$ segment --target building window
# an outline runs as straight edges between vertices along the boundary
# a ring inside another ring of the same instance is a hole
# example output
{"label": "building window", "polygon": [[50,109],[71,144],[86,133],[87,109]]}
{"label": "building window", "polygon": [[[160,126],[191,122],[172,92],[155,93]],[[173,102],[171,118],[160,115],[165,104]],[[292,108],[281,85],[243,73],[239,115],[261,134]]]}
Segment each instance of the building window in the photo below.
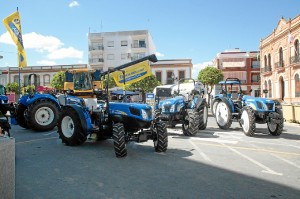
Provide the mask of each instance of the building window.
{"label": "building window", "polygon": [[254,93],[255,98],[256,97],[260,97],[260,90],[255,90]]}
{"label": "building window", "polygon": [[102,42],[93,42],[89,47],[89,49],[90,51],[95,50],[104,50],[104,47]]}
{"label": "building window", "polygon": [[300,97],[300,81],[299,74],[296,74],[295,77],[295,97]]}
{"label": "building window", "polygon": [[123,53],[122,55],[121,53],[121,58],[122,60],[126,59],[127,55],[127,53]]}
{"label": "building window", "polygon": [[134,53],[132,57],[132,61],[145,57],[145,53]]}
{"label": "building window", "polygon": [[268,63],[269,71],[271,71],[271,54],[268,54]]}
{"label": "building window", "polygon": [[43,76],[44,87],[45,86],[49,86],[50,84],[50,75],[47,74]]}
{"label": "building window", "polygon": [[283,51],[282,47],[280,47],[279,52],[279,67],[283,67],[284,66],[283,55]]}
{"label": "building window", "polygon": [[267,85],[267,81],[265,81],[264,84],[264,92],[265,98],[267,98],[267,94],[268,90]]}
{"label": "building window", "polygon": [[269,95],[269,98],[272,98],[272,87],[271,80],[269,80],[268,83],[268,87],[269,87],[268,91]]}
{"label": "building window", "polygon": [[265,54],[264,59],[264,66],[266,69],[267,65],[267,56]]}
{"label": "building window", "polygon": [[156,79],[160,82],[161,82],[162,76],[162,72],[160,71],[156,71],[155,73]]}
{"label": "building window", "polygon": [[146,48],[146,44],[145,40],[134,40],[133,43],[133,48]]}
{"label": "building window", "polygon": [[299,50],[299,40],[297,39],[294,44],[295,48],[295,52],[294,55],[295,53],[295,58],[296,62],[299,62],[300,61]]}
{"label": "building window", "polygon": [[174,82],[174,78],[173,80],[174,75],[173,71],[167,71],[167,84],[173,84]]}
{"label": "building window", "polygon": [[124,40],[122,41],[121,42],[121,46],[127,46],[128,44],[129,43],[125,40]]}
{"label": "building window", "polygon": [[251,78],[251,82],[260,82],[260,75],[258,74],[252,74]]}
{"label": "building window", "polygon": [[178,76],[179,79],[178,80],[185,78],[185,71],[179,71],[179,78]]}
{"label": "building window", "polygon": [[114,54],[108,54],[107,57],[108,60],[114,60]]}
{"label": "building window", "polygon": [[107,46],[110,47],[114,47],[114,41],[108,41]]}

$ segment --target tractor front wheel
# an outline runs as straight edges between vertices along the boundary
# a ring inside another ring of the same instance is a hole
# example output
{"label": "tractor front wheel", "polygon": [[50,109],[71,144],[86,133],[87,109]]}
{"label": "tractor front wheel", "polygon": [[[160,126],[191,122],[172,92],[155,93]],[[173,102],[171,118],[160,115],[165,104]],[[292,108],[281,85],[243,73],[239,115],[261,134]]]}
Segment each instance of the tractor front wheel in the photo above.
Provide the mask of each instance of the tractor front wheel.
{"label": "tractor front wheel", "polygon": [[40,99],[38,100],[37,100],[28,107],[28,116],[29,116],[27,120],[29,125],[33,130],[38,131],[48,131],[53,129],[57,124],[58,117],[59,113],[59,109],[53,101],[44,99]]}
{"label": "tractor front wheel", "polygon": [[205,130],[207,126],[208,116],[208,106],[206,102],[203,102],[200,107],[199,113],[200,117],[199,130]]}
{"label": "tractor front wheel", "polygon": [[154,124],[154,130],[153,128],[154,134],[154,139],[153,139],[155,151],[158,152],[165,152],[167,150],[168,142],[168,136],[166,127],[164,123],[158,122]]}
{"label": "tractor front wheel", "polygon": [[16,109],[16,113],[15,118],[17,122],[18,125],[26,129],[30,128],[29,127],[27,122],[25,118],[26,118],[25,116],[25,112],[27,108],[27,107],[21,104],[18,104],[17,108]]}
{"label": "tractor front wheel", "polygon": [[192,110],[187,110],[189,111],[185,112],[183,124],[182,126],[183,134],[187,136],[192,136],[196,134],[199,128],[199,124],[200,120],[199,112]]}
{"label": "tractor front wheel", "polygon": [[247,106],[242,109],[241,119],[240,122],[239,122],[243,130],[245,135],[248,136],[253,136],[256,128],[255,119],[254,111],[253,111],[251,107],[250,107]]}
{"label": "tractor front wheel", "polygon": [[[270,122],[267,122],[268,129],[271,135],[276,136],[282,135],[281,134],[283,130],[284,122],[283,118],[279,124],[278,124]],[[282,110],[281,110],[277,108],[276,107],[275,112],[278,113],[281,117],[282,119],[283,117],[283,115]]]}
{"label": "tractor front wheel", "polygon": [[79,116],[75,110],[69,107],[67,108],[63,108],[61,112],[61,116],[58,123],[58,131],[59,137],[62,141],[64,143],[67,145],[72,146],[80,145],[84,143],[85,142],[87,138],[83,131],[83,130]]}
{"label": "tractor front wheel", "polygon": [[115,153],[118,158],[127,156],[127,151],[125,138],[125,134],[124,125],[121,123],[117,123],[113,125],[113,130],[112,128],[113,133],[113,137]]}
{"label": "tractor front wheel", "polygon": [[215,115],[216,121],[218,125],[221,129],[226,129],[230,128],[230,127],[232,123],[232,112],[228,103],[229,102],[220,101],[216,106]]}

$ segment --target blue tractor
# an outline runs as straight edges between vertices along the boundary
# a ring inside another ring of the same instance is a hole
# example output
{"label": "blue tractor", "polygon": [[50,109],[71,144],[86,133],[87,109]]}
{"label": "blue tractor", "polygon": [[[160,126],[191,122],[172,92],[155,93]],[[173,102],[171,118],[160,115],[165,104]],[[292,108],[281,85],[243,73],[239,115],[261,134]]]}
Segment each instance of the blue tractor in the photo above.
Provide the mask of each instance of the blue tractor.
{"label": "blue tractor", "polygon": [[[212,111],[216,119],[218,126],[222,129],[229,129],[233,121],[239,122],[239,123],[242,128],[245,135],[249,136],[253,136],[255,132],[256,128],[256,123],[263,124],[267,123],[268,129],[271,135],[278,136],[282,133],[284,124],[284,120],[282,110],[277,107],[275,102],[270,99],[253,97],[248,95],[245,95],[241,88],[241,83],[239,79],[235,78],[228,78],[224,81],[220,82],[220,84],[223,84],[221,93],[215,96],[212,103]],[[232,89],[233,85],[239,86],[237,92],[231,92],[235,89]]]}
{"label": "blue tractor", "polygon": [[[64,144],[71,146],[81,145],[89,138],[93,138],[97,140],[108,139],[113,138],[116,157],[125,157],[127,154],[126,144],[131,141],[140,142],[145,142],[152,139],[154,143],[154,148],[156,152],[165,152],[167,149],[168,141],[167,130],[164,124],[153,119],[151,106],[145,104],[117,102],[110,102],[108,94],[108,84],[109,74],[115,71],[119,71],[125,68],[143,61],[148,60],[154,62],[157,60],[155,55],[151,55],[120,66],[100,74],[102,80],[106,75],[105,85],[105,89],[93,89],[94,98],[82,98],[78,96],[72,96],[68,91],[66,95],[59,96],[58,100],[61,106],[61,113],[58,122],[58,131],[59,137]],[[125,75],[123,77],[125,80]]]}
{"label": "blue tractor", "polygon": [[[56,127],[59,114],[60,107],[57,99],[55,95],[49,94],[41,94],[31,87],[28,91],[28,93],[21,96],[21,98],[19,99],[14,111],[13,116],[16,120],[17,124],[22,127],[27,129],[31,129],[37,131],[47,131],[51,130]],[[31,84],[33,78],[33,85],[37,88],[37,74],[30,74],[28,78],[29,86]]]}
{"label": "blue tractor", "polygon": [[177,85],[173,85],[170,87],[160,86],[162,87],[157,87],[155,92],[156,96],[156,117],[160,120],[164,122],[171,127],[175,127],[176,124],[182,124],[183,135],[191,136],[196,134],[198,130],[203,130],[207,127],[208,110],[208,106],[205,98],[203,98],[204,92],[204,88],[202,84],[190,78],[183,78],[179,80]]}

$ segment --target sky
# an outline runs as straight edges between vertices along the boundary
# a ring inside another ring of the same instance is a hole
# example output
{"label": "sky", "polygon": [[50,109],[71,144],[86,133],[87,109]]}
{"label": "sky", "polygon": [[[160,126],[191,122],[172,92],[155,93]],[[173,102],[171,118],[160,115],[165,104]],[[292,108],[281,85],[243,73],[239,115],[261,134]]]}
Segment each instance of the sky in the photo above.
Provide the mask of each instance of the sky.
{"label": "sky", "polygon": [[[218,53],[231,49],[238,48],[242,51],[259,51],[260,40],[268,36],[276,27],[281,17],[293,19],[300,14],[300,0],[184,0],[125,0],[79,0],[75,1],[69,0],[0,0],[0,17],[1,21],[18,9],[20,14],[23,40],[26,53],[28,66],[76,64],[88,64],[88,33],[140,30],[148,30],[153,38],[156,48],[156,54],[159,60],[168,59],[192,59],[193,67],[192,77],[197,77],[200,69],[211,64]],[[0,61],[0,67],[18,67],[17,49],[2,22],[0,28],[0,53],[3,57]]]}

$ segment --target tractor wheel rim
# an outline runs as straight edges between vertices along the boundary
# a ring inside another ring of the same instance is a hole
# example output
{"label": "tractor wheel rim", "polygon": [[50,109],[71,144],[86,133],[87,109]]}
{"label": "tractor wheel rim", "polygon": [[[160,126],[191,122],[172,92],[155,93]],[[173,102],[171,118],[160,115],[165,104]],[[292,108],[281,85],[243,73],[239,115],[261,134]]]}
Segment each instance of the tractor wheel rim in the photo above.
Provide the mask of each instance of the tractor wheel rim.
{"label": "tractor wheel rim", "polygon": [[68,138],[70,138],[74,133],[74,123],[71,117],[70,116],[66,116],[62,119],[61,126],[61,130],[64,136]]}
{"label": "tractor wheel rim", "polygon": [[42,107],[38,109],[35,114],[35,121],[40,125],[41,125],[45,126],[51,124],[54,119],[54,113],[52,109],[48,107]]}
{"label": "tractor wheel rim", "polygon": [[250,127],[250,123],[249,116],[247,112],[248,111],[243,111],[241,116],[241,120],[243,120],[242,125],[243,130],[246,132],[248,132]]}
{"label": "tractor wheel rim", "polygon": [[277,124],[276,123],[268,122],[269,129],[271,132],[275,132],[277,127]]}
{"label": "tractor wheel rim", "polygon": [[224,102],[220,102],[220,104],[219,102],[216,108],[216,117],[219,124],[223,126],[227,124],[228,118],[228,111],[229,111],[227,106]]}
{"label": "tractor wheel rim", "polygon": [[216,112],[217,103],[216,101],[213,105],[213,111],[212,109],[214,116]]}

